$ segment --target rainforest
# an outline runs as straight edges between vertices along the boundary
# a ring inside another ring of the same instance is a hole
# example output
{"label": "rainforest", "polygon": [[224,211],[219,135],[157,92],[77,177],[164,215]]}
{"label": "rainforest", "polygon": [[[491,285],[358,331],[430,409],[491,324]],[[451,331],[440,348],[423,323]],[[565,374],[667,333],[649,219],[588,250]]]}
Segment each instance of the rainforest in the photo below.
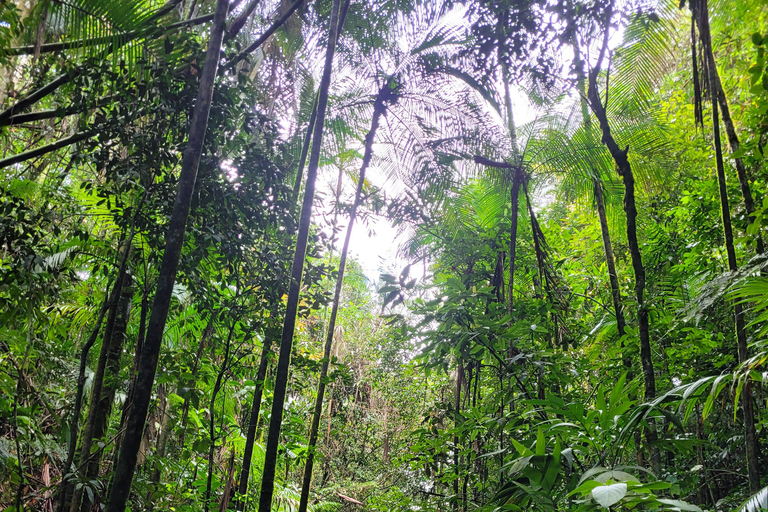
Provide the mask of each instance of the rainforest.
{"label": "rainforest", "polygon": [[755,0],[0,0],[0,512],[309,512],[768,511],[768,2]]}

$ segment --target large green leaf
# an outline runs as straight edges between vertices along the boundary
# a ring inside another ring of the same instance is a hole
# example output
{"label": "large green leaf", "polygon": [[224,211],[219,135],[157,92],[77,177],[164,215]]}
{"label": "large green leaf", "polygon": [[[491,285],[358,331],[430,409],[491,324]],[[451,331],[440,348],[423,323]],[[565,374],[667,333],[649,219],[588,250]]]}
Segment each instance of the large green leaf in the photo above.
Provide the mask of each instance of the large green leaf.
{"label": "large green leaf", "polygon": [[616,483],[610,485],[594,487],[591,492],[592,496],[599,504],[605,508],[608,508],[619,502],[627,493],[627,483]]}

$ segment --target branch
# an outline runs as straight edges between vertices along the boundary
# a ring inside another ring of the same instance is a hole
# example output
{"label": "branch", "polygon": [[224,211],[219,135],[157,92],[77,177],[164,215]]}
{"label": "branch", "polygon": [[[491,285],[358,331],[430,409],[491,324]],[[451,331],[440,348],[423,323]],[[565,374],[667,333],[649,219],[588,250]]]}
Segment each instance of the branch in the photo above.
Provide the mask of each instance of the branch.
{"label": "branch", "polygon": [[54,118],[61,118],[72,115],[85,112],[92,108],[97,108],[106,105],[110,102],[115,100],[118,96],[114,95],[98,99],[94,104],[81,108],[76,108],[72,106],[64,108],[51,109],[28,113],[13,115],[5,119],[0,120],[0,127],[19,125],[25,123]]}
{"label": "branch", "polygon": [[57,89],[57,88],[66,83],[79,74],[82,70],[76,70],[72,76],[65,74],[61,75],[48,84],[42,87],[10,107],[1,113],[0,114],[0,121],[6,120],[16,113],[35,103]]}
{"label": "branch", "polygon": [[[62,74],[51,82],[37,90],[4,111],[0,115],[0,122],[32,105],[53,92],[61,86],[69,82],[83,72],[84,66],[79,66],[70,74]],[[199,17],[171,24],[163,28],[151,37],[157,39],[168,32],[187,25],[198,25],[212,20],[212,14]],[[56,43],[49,45],[42,45],[41,52],[62,50],[84,44],[84,40],[70,43]],[[126,39],[120,42],[118,46],[123,46],[142,34],[138,31],[136,32],[126,33]],[[35,47],[21,47],[16,49],[22,54],[20,50],[32,49],[33,52]],[[113,44],[106,52],[105,56],[114,51]]]}
{"label": "branch", "polygon": [[224,68],[227,70],[233,67],[265,42],[277,29],[281,27],[302,4],[305,0],[296,0],[281,17],[280,17],[255,41],[239,54],[232,59]]}
{"label": "branch", "polygon": [[520,166],[512,164],[505,162],[494,161],[476,154],[473,158],[473,160],[475,163],[487,166],[505,169],[511,169],[516,170],[520,169]]}
{"label": "branch", "polygon": [[[231,24],[225,36],[225,41],[228,41],[235,37],[244,26],[248,18],[259,4],[261,0],[251,0],[250,4],[248,4],[242,13]],[[230,6],[230,11],[235,7]]]}
{"label": "branch", "polygon": [[98,130],[89,130],[91,131],[80,132],[66,138],[57,141],[51,144],[2,159],[0,159],[0,169],[40,156],[67,146],[98,134]]}

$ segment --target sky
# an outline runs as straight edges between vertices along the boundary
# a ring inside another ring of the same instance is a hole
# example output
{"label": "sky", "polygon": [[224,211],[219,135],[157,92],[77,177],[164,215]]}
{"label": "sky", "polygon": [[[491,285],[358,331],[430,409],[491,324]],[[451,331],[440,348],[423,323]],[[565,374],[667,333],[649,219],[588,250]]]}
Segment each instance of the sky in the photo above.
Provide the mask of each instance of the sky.
{"label": "sky", "polygon": [[[398,255],[398,248],[404,241],[402,237],[398,237],[398,230],[382,217],[366,225],[356,221],[350,242],[350,256],[360,264],[367,278],[373,283],[377,282],[382,272],[398,273],[409,263]],[[339,171],[335,167],[327,166],[321,172],[318,193],[323,194],[323,213],[316,216],[316,221],[323,225],[321,218],[329,219]],[[516,124],[521,125],[532,121],[535,117],[536,113],[527,100],[524,92],[520,90],[513,90],[513,106]],[[386,191],[392,191],[392,184],[381,179],[382,174],[374,168],[368,172],[368,179],[375,185]],[[343,190],[343,201],[349,203],[354,193],[354,183],[345,175]],[[342,245],[347,223],[346,219],[338,219],[343,228],[338,234],[337,248]],[[423,268],[413,268],[413,277],[423,278]],[[437,134],[436,139],[450,134]],[[326,222],[326,229],[330,226]]]}

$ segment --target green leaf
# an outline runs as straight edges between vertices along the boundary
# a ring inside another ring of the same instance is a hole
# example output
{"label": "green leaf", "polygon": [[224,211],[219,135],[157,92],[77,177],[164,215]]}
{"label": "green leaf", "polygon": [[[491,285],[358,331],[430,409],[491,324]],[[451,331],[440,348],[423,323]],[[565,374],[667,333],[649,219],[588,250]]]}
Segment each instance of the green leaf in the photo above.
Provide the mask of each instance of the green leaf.
{"label": "green leaf", "polygon": [[608,508],[617,503],[627,494],[627,483],[616,483],[605,486],[598,486],[592,489],[591,493],[596,502],[605,508]]}
{"label": "green leaf", "polygon": [[757,512],[768,509],[768,487],[764,487],[745,501],[739,508],[737,512]]}
{"label": "green leaf", "polygon": [[670,506],[674,510],[686,511],[695,512],[701,512],[700,508],[696,506],[680,500],[668,499],[657,499],[657,501],[666,505]]}
{"label": "green leaf", "polygon": [[540,456],[545,454],[546,443],[543,431],[540,427],[537,433],[537,437],[535,451],[536,455],[540,455]]}

